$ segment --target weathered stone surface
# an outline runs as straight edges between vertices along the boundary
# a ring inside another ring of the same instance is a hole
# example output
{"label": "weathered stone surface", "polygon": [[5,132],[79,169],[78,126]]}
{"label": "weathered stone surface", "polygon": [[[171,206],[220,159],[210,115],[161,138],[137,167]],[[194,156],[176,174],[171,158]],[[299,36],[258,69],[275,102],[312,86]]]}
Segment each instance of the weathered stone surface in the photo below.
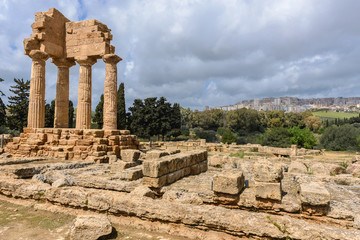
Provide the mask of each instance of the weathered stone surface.
{"label": "weathered stone surface", "polygon": [[199,197],[198,193],[182,191],[168,190],[170,191],[166,191],[162,197],[163,200],[179,202],[179,203],[192,204],[199,205],[203,204],[203,202],[201,198]]}
{"label": "weathered stone surface", "polygon": [[276,163],[272,163],[268,161],[262,161],[260,162],[256,162],[254,165],[254,177],[256,181],[263,182],[280,182],[283,176],[283,173],[281,165]]}
{"label": "weathered stone surface", "polygon": [[288,172],[290,173],[305,174],[307,173],[307,169],[305,165],[302,162],[295,161],[291,162],[291,163],[288,168]]}
{"label": "weathered stone surface", "polygon": [[121,157],[122,161],[127,162],[135,162],[139,159],[141,152],[139,150],[127,149],[125,150],[121,150]]}
{"label": "weathered stone surface", "polygon": [[135,167],[130,168],[123,170],[120,174],[120,178],[125,180],[132,181],[139,179],[143,177],[142,167],[141,166],[137,166]]}
{"label": "weathered stone surface", "polygon": [[329,170],[324,164],[320,163],[316,163],[312,165],[311,168],[312,173],[316,175],[326,175],[326,176],[330,175],[330,171]]}
{"label": "weathered stone surface", "polygon": [[213,176],[213,188],[214,192],[224,193],[233,195],[237,194],[241,191],[244,186],[244,177],[242,172],[238,170],[234,170],[232,171],[228,171],[217,174]]}
{"label": "weathered stone surface", "polygon": [[152,177],[155,178],[163,176],[169,173],[168,167],[169,163],[167,160],[157,159],[153,160],[147,160],[143,162],[143,172],[144,176]]}
{"label": "weathered stone surface", "polygon": [[294,213],[299,212],[301,209],[301,202],[297,195],[290,194],[286,194],[286,195],[282,197],[281,202],[280,208],[285,211],[287,212]]}
{"label": "weathered stone surface", "polygon": [[[216,206],[202,205],[198,206],[176,202],[172,202],[147,198],[138,198],[131,194],[115,193],[108,193],[104,191],[91,192],[102,197],[99,199],[106,199],[109,205],[109,211],[113,213],[131,214],[142,218],[153,220],[160,220],[170,222],[207,227],[214,229],[230,232],[241,236],[250,234],[259,237],[283,238],[290,237],[296,239],[360,239],[360,232],[352,229],[350,230],[312,223],[309,223],[303,220],[289,217],[290,216],[279,216],[260,213],[243,211],[239,210],[235,211],[221,207]],[[66,199],[78,194],[73,191],[81,191],[73,189],[59,188],[57,189],[52,189],[46,197],[52,201],[63,203],[70,202]],[[286,232],[280,231],[278,227],[274,225],[274,221],[279,226],[286,229]],[[81,194],[85,193],[90,194],[91,190],[84,190]],[[96,209],[98,205],[92,205],[91,209]],[[65,193],[72,192],[72,194]]]}
{"label": "weathered stone surface", "polygon": [[117,161],[111,164],[111,173],[119,173],[126,169],[135,167],[136,166],[140,165],[140,162],[129,162]]}
{"label": "weathered stone surface", "polygon": [[326,188],[321,184],[319,183],[313,182],[309,182],[311,183],[301,183],[300,186],[300,198],[303,204],[314,206],[317,206],[328,205],[330,201],[330,195]]}
{"label": "weathered stone surface", "polygon": [[122,60],[120,57],[114,54],[107,54],[103,56],[103,59],[106,64],[105,76],[104,91],[104,99],[103,120],[103,129],[110,130],[117,129],[117,63]]}
{"label": "weathered stone surface", "polygon": [[260,182],[256,182],[256,191],[255,196],[259,198],[265,199],[269,199],[274,200],[281,201],[281,194],[280,183],[270,183]]}
{"label": "weathered stone surface", "polygon": [[140,197],[146,197],[155,198],[156,195],[155,194],[151,189],[147,187],[142,185],[137,187],[132,191],[131,192],[130,194],[133,195]]}
{"label": "weathered stone surface", "polygon": [[108,235],[112,232],[112,226],[109,220],[106,216],[100,215],[79,215],[74,221],[70,229],[70,239],[73,240],[82,240],[86,239],[91,240],[96,240],[103,236]]}
{"label": "weathered stone surface", "polygon": [[147,152],[146,154],[146,158],[147,160],[156,159],[169,155],[169,153],[165,151],[152,150],[152,151]]}
{"label": "weathered stone surface", "polygon": [[327,166],[329,170],[331,176],[342,174],[346,173],[346,169],[342,166],[335,164],[328,164],[328,166]]}
{"label": "weathered stone surface", "polygon": [[352,164],[348,166],[346,170],[346,172],[351,174],[355,177],[360,177],[360,164]]}

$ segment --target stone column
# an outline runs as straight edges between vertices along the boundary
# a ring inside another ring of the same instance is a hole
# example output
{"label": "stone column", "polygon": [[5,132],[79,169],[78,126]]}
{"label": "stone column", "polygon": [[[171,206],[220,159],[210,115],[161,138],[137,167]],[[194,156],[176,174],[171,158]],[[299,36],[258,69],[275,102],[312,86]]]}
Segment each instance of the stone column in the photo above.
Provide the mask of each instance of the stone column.
{"label": "stone column", "polygon": [[107,54],[103,56],[103,60],[106,64],[105,80],[104,89],[104,95],[103,118],[103,130],[112,130],[117,129],[117,63],[122,60],[120,57],[114,54]]}
{"label": "stone column", "polygon": [[32,66],[31,75],[30,90],[27,127],[30,128],[43,128],[45,125],[45,62],[48,58],[48,54],[39,50],[33,50],[28,54],[32,59]]}
{"label": "stone column", "polygon": [[91,69],[92,65],[96,63],[97,60],[92,58],[86,57],[87,58],[76,59],[80,66],[79,75],[78,101],[77,105],[76,122],[76,129],[91,129]]}
{"label": "stone column", "polygon": [[58,68],[57,80],[56,93],[55,105],[54,124],[54,128],[69,128],[69,113],[68,115],[69,109],[69,68],[75,64],[75,62],[71,60],[63,59],[52,59],[51,62],[55,64]]}

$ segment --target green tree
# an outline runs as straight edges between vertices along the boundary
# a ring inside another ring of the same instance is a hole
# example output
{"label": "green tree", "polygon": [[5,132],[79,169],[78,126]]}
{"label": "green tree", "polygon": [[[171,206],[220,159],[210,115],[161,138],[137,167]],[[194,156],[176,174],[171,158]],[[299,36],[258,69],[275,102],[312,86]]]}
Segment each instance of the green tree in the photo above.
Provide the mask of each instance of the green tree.
{"label": "green tree", "polygon": [[266,112],[266,116],[267,120],[268,128],[281,128],[285,126],[285,116],[283,111],[273,110],[272,111],[268,111]]}
{"label": "green tree", "polygon": [[69,102],[69,128],[73,128],[74,126],[74,110],[73,103],[70,99]]}
{"label": "green tree", "polygon": [[53,100],[52,99],[51,104],[45,104],[45,127],[52,128],[54,127],[54,122],[55,106],[55,100]]}
{"label": "green tree", "polygon": [[290,141],[292,144],[296,144],[299,147],[303,147],[308,149],[312,149],[317,143],[314,134],[308,129],[307,128],[301,129],[298,127],[293,127],[288,130],[291,135]]}
{"label": "green tree", "polygon": [[192,128],[192,115],[193,113],[191,109],[189,108],[184,108],[180,107],[181,117],[181,128],[183,129],[187,129]]}
{"label": "green tree", "polygon": [[237,135],[229,130],[230,129],[226,129],[223,133],[221,140],[222,143],[226,143],[230,144],[237,141]]}
{"label": "green tree", "polygon": [[[0,126],[5,127],[6,125],[6,107],[1,98],[0,99]],[[0,89],[0,96],[5,96],[5,95]],[[1,77],[0,80],[0,82],[3,82],[4,81]]]}
{"label": "green tree", "polygon": [[104,94],[102,94],[100,98],[100,100],[96,107],[95,111],[95,115],[93,121],[97,124],[97,128],[100,129],[102,129],[103,125],[103,114],[104,98]]}
{"label": "green tree", "polygon": [[226,127],[232,131],[240,134],[244,133],[257,132],[262,132],[263,130],[262,122],[260,117],[261,117],[256,110],[243,108],[236,110],[232,111],[228,111],[226,114]]}
{"label": "green tree", "polygon": [[178,103],[174,103],[171,109],[170,116],[170,122],[171,130],[165,134],[168,136],[176,137],[181,135],[181,133],[182,133],[180,129],[181,127],[181,108],[179,104]]}
{"label": "green tree", "polygon": [[291,135],[287,129],[283,128],[275,127],[276,128],[271,128],[267,129],[263,136],[262,143],[262,145],[277,147],[290,147],[291,145],[291,140],[290,142],[291,136]]}
{"label": "green tree", "polygon": [[334,125],[330,127],[326,128],[323,134],[320,139],[320,143],[327,149],[338,151],[341,150],[358,150],[359,148],[359,140],[358,136],[360,135],[360,130],[352,125],[348,124],[340,126],[339,127]]}
{"label": "green tree", "polygon": [[117,93],[117,128],[120,129],[127,129],[127,120],[125,102],[125,98],[124,83],[120,83]]}
{"label": "green tree", "polygon": [[8,100],[9,103],[8,108],[9,113],[8,120],[8,125],[10,129],[14,129],[20,131],[27,125],[27,119],[29,100],[30,80],[25,81],[22,79],[17,79],[13,78],[16,85],[11,86],[10,90],[14,95],[9,97]]}
{"label": "green tree", "polygon": [[321,118],[314,116],[310,116],[306,118],[305,117],[304,122],[307,128],[316,133],[320,128],[322,124],[322,122]]}

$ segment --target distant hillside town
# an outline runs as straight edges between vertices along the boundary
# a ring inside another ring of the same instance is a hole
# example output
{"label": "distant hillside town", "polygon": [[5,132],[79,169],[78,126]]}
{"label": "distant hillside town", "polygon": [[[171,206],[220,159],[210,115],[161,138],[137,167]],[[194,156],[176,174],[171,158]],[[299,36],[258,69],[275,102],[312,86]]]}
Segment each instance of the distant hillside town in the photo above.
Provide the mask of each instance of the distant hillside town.
{"label": "distant hillside town", "polygon": [[318,98],[304,99],[293,97],[285,97],[275,98],[272,97],[260,99],[257,98],[249,100],[243,100],[243,101],[233,105],[210,108],[206,105],[205,110],[212,109],[220,109],[226,111],[239,109],[244,108],[267,111],[272,110],[280,110],[286,112],[302,112],[313,109],[322,109],[332,111],[343,111],[347,112],[354,111],[359,111],[360,107],[360,97],[354,97],[346,98],[342,97],[332,98]]}

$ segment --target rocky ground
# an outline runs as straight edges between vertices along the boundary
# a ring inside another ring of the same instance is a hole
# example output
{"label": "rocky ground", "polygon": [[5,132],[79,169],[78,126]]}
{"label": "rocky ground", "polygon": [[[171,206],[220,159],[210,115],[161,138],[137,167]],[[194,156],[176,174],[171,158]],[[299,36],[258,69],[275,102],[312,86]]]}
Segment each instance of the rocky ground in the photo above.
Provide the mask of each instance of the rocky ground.
{"label": "rocky ground", "polygon": [[[113,172],[110,164],[101,164],[83,161],[62,161],[44,158],[22,158],[16,159],[0,154],[0,190],[1,194],[0,213],[5,221],[0,221],[0,236],[6,236],[10,239],[66,239],[73,218],[82,211],[109,215],[118,235],[112,239],[284,239],[360,239],[360,164],[356,154],[327,152],[320,154],[297,157],[276,157],[272,155],[254,151],[243,152],[209,152],[208,161],[209,169],[205,172],[184,177],[169,185],[151,189],[144,185],[142,179],[125,179],[122,171]],[[141,166],[137,164],[133,167],[138,172]],[[141,161],[147,161],[145,156]],[[25,229],[19,232],[18,228]]]}

